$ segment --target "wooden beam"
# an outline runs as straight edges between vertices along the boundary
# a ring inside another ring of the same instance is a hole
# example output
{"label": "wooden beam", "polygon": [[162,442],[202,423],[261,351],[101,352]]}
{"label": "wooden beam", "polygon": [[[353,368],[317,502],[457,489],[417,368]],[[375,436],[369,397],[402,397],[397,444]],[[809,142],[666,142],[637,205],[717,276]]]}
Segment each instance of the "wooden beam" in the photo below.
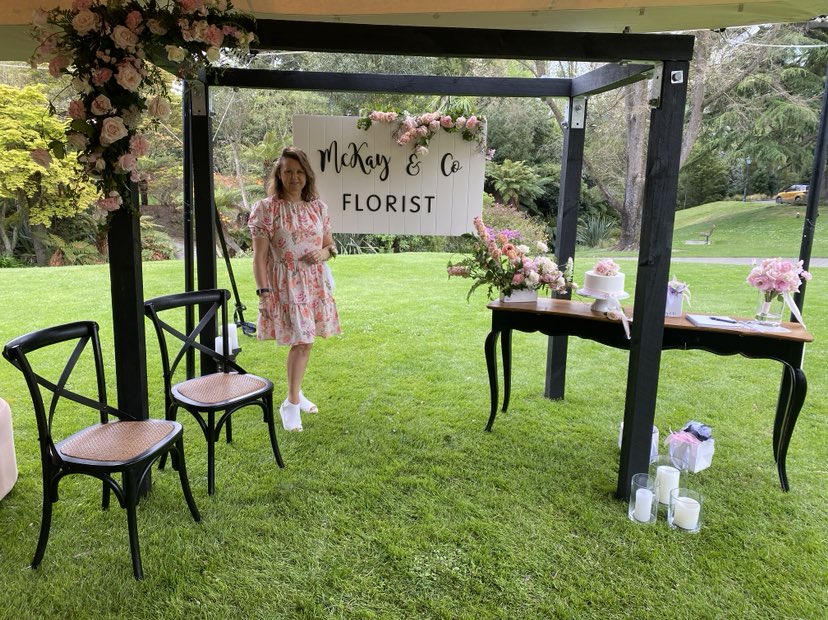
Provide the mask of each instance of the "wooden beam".
{"label": "wooden beam", "polygon": [[256,23],[256,33],[259,40],[255,47],[260,50],[306,51],[337,53],[385,54],[415,56],[525,59],[595,62],[682,60],[689,61],[692,57],[694,37],[690,35],[553,32],[490,29],[372,25],[259,19]]}
{"label": "wooden beam", "polygon": [[687,85],[689,66],[687,62],[664,62],[660,107],[651,111],[643,203],[642,222],[634,305],[621,455],[616,495],[620,498],[629,497],[631,477],[636,473],[646,472],[649,464],[652,426],[654,420],[663,336],[667,285],[669,274]]}
{"label": "wooden beam", "polygon": [[[557,223],[555,255],[558,265],[562,266],[575,255],[578,215],[579,209],[587,111],[587,98],[580,97],[569,101],[567,123],[564,129],[564,137]],[[545,389],[544,394],[546,398],[557,400],[564,399],[568,343],[568,336],[548,336]],[[571,292],[556,297],[567,299],[571,298]]]}
{"label": "wooden beam", "polygon": [[609,64],[572,79],[572,96],[588,96],[615,89],[648,78],[648,74],[655,66],[651,64],[629,64],[625,65]]}
{"label": "wooden beam", "polygon": [[361,92],[372,93],[376,92],[470,96],[532,97],[568,97],[571,89],[571,80],[565,79],[460,77],[403,75],[379,75],[375,74],[289,71],[261,69],[215,69],[206,73],[207,82],[213,86],[311,91]]}

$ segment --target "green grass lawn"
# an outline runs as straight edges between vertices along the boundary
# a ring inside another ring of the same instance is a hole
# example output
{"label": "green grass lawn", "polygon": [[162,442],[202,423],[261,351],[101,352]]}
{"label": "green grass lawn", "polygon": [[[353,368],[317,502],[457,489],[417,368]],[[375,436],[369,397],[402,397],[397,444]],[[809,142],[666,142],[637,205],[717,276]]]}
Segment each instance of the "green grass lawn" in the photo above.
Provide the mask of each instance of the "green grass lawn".
{"label": "green grass lawn", "polygon": [[[778,205],[772,202],[749,202],[728,201],[708,204],[676,212],[672,253],[673,257],[738,257],[761,258],[776,256],[798,257],[801,245],[805,211],[805,207],[788,204]],[[828,236],[817,233],[814,237],[812,253],[813,257],[828,257]],[[579,248],[575,256],[590,257],[606,255],[611,250]],[[709,231],[714,224],[716,226],[708,245],[698,245],[702,239],[698,233]],[[635,252],[614,252],[614,256],[634,256]]]}
{"label": "green grass lawn", "polygon": [[[192,522],[173,471],[154,473],[153,491],[140,505],[139,518],[145,581],[132,579],[125,515],[117,506],[101,513],[99,483],[77,478],[64,481],[45,558],[37,572],[28,568],[36,542],[42,502],[36,431],[21,375],[3,360],[0,364],[0,395],[12,405],[20,480],[0,504],[0,580],[3,584],[2,618],[690,618],[822,618],[828,605],[828,427],[824,413],[828,407],[828,269],[815,268],[803,315],[816,340],[805,352],[809,392],[788,453],[791,493],[781,492],[771,450],[771,434],[781,367],[774,362],[681,351],[663,352],[656,418],[662,436],[693,418],[712,425],[717,444],[712,467],[689,478],[705,496],[705,522],[699,535],[670,531],[663,517],[651,528],[628,521],[626,504],[614,498],[618,463],[617,433],[623,415],[628,353],[571,338],[566,400],[553,402],[542,398],[547,339],[539,334],[514,334],[512,405],[485,434],[489,400],[483,345],[490,319],[482,292],[465,301],[467,282],[445,277],[446,254],[341,256],[333,264],[344,335],[315,345],[304,389],[321,413],[304,416],[303,434],[277,433],[287,469],[276,468],[261,415],[254,409],[234,415],[234,443],[217,446],[217,493],[206,496],[206,445],[194,421],[183,413],[190,479],[204,522]],[[108,267],[0,270],[3,318],[0,343],[35,328],[82,318],[98,319],[113,385]],[[756,300],[744,265],[679,264],[675,272],[692,287],[692,310],[738,315],[752,314]],[[286,349],[245,337],[239,361],[250,371],[272,377],[282,398]],[[146,297],[183,289],[181,261],[144,265]],[[233,262],[251,321],[256,317],[250,259]],[[149,376],[152,415],[162,416],[161,373],[151,344]],[[635,287],[634,263],[624,263],[630,293]]]}

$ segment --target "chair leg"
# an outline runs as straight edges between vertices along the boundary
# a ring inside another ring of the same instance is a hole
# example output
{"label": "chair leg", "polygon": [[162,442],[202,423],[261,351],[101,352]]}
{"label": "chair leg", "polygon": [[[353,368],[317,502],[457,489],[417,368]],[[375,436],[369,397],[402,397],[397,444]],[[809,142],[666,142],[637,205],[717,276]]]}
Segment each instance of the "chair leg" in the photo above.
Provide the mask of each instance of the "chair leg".
{"label": "chair leg", "polygon": [[277,463],[280,468],[284,468],[285,466],[283,459],[278,446],[275,430],[272,394],[263,396],[263,401],[264,405],[263,407],[264,417],[267,424],[271,444]]}
{"label": "chair leg", "polygon": [[137,480],[132,472],[124,472],[123,479],[129,536],[130,547],[134,576],[137,581],[143,579],[143,574],[139,543],[137,523],[137,509],[138,495]]}
{"label": "chair leg", "polygon": [[226,419],[225,425],[226,427],[226,443],[232,443],[232,415]]}
{"label": "chair leg", "polygon": [[49,493],[44,483],[43,504],[40,532],[35,554],[31,564],[32,569],[36,569],[41,562],[44,556],[49,537],[52,513],[52,502]]}
{"label": "chair leg", "polygon": [[110,496],[111,490],[109,486],[106,482],[103,482],[102,499],[102,510],[108,510],[110,503]]}
{"label": "chair leg", "polygon": [[186,470],[184,451],[183,436],[175,443],[174,453],[172,457],[174,463],[177,461],[177,468],[185,498],[191,513],[196,522],[201,521],[201,517],[192,495]]}
{"label": "chair leg", "polygon": [[[177,407],[175,406],[170,406],[167,411],[165,416],[166,420],[176,421]],[[162,470],[165,468],[167,456],[168,453],[164,453],[161,457],[159,461],[158,469]]]}
{"label": "chair leg", "polygon": [[213,495],[215,490],[215,443],[216,439],[215,418],[215,413],[211,410],[208,414],[208,422],[206,435],[208,452],[207,458],[208,474],[208,495]]}

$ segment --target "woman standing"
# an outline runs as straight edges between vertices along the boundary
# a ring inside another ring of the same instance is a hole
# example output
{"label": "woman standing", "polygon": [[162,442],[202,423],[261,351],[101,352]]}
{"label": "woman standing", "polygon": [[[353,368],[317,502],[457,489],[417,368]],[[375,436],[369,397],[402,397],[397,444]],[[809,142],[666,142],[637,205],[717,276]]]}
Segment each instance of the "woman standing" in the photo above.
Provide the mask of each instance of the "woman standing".
{"label": "woman standing", "polygon": [[291,346],[287,358],[287,397],[279,408],[284,428],[290,431],[302,431],[300,411],[316,413],[317,407],[303,395],[302,384],[315,337],[327,337],[341,332],[337,310],[329,279],[326,275],[324,262],[336,255],[327,206],[318,197],[313,170],[305,153],[298,148],[285,148],[267,181],[266,189],[269,196],[254,204],[248,224],[252,235],[254,256],[253,267],[259,301],[257,338]]}

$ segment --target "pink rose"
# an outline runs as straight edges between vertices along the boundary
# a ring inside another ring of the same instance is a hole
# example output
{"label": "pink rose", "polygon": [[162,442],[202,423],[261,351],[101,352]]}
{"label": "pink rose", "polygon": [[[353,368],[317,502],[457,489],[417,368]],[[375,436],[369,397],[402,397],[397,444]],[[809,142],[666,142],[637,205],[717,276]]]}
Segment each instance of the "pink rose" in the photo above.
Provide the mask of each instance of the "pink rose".
{"label": "pink rose", "polygon": [[165,119],[169,116],[171,112],[169,102],[164,98],[160,96],[156,96],[148,102],[147,110],[150,115],[156,118]]}
{"label": "pink rose", "polygon": [[476,116],[475,115],[471,115],[467,120],[465,126],[468,130],[473,131],[477,126],[479,122]]}
{"label": "pink rose", "polygon": [[57,55],[49,61],[48,68],[49,72],[52,77],[59,77],[62,72],[71,64],[71,60],[67,57],[62,55]]}
{"label": "pink rose", "polygon": [[207,29],[204,36],[204,42],[210,46],[217,47],[221,47],[224,38],[224,34],[222,30],[214,25],[210,25]]}
{"label": "pink rose", "polygon": [[120,169],[124,171],[134,171],[137,167],[137,157],[130,153],[126,153],[118,157],[117,164]]}
{"label": "pink rose", "polygon": [[96,204],[102,209],[108,212],[112,212],[120,208],[122,201],[121,197],[115,192],[110,192],[109,196],[105,198],[98,199]]}
{"label": "pink rose", "polygon": [[100,143],[104,146],[108,146],[121,139],[127,136],[128,132],[121,118],[116,116],[105,118],[101,124],[100,137]]}
{"label": "pink rose", "polygon": [[125,26],[121,25],[116,25],[111,35],[111,39],[118,48],[130,51],[134,50],[135,46],[138,42],[138,36],[131,30]]}
{"label": "pink rose", "polygon": [[72,26],[79,35],[83,36],[97,30],[100,26],[100,19],[98,15],[87,9],[83,9],[74,16],[72,20]]}
{"label": "pink rose", "polygon": [[160,36],[167,34],[167,30],[162,23],[155,19],[151,19],[147,21],[147,26],[152,34]]}
{"label": "pink rose", "polygon": [[143,157],[149,152],[149,142],[145,136],[141,134],[135,134],[130,138],[129,145],[129,151],[137,157]]}
{"label": "pink rose", "polygon": [[70,117],[74,120],[82,120],[86,118],[86,109],[84,103],[80,100],[74,100],[69,103],[68,109],[68,113]]}
{"label": "pink rose", "polygon": [[41,166],[48,169],[52,161],[52,157],[48,150],[44,149],[35,149],[30,152],[31,159]]}
{"label": "pink rose", "polygon": [[113,73],[111,69],[104,67],[95,70],[92,77],[92,83],[97,86],[101,86],[105,84],[111,78]]}
{"label": "pink rose", "polygon": [[127,14],[127,16],[125,20],[125,24],[128,29],[136,33],[140,32],[139,27],[143,21],[143,17],[140,11],[134,10]]}
{"label": "pink rose", "polygon": [[88,139],[84,134],[76,132],[71,132],[67,134],[67,139],[68,143],[78,150],[83,150],[87,147],[88,143]]}
{"label": "pink rose", "polygon": [[519,273],[515,273],[512,279],[512,284],[518,286],[523,284],[525,279],[523,275]]}
{"label": "pink rose", "polygon": [[142,81],[142,76],[131,64],[124,62],[119,65],[116,77],[117,83],[125,89],[131,92],[137,91]]}
{"label": "pink rose", "polygon": [[202,0],[177,0],[177,2],[183,12],[188,14],[193,13],[203,5]]}
{"label": "pink rose", "polygon": [[113,107],[110,100],[107,96],[100,94],[92,102],[90,107],[93,114],[97,116],[103,116],[113,111]]}
{"label": "pink rose", "polygon": [[435,119],[430,122],[428,126],[431,133],[433,133],[437,132],[440,127],[440,123],[439,121]]}
{"label": "pink rose", "polygon": [[466,118],[463,116],[459,116],[456,120],[454,125],[458,128],[462,128],[465,126],[466,122]]}
{"label": "pink rose", "polygon": [[75,11],[79,11],[87,9],[92,5],[92,0],[74,0],[72,4],[72,9]]}
{"label": "pink rose", "polygon": [[452,117],[449,115],[445,115],[441,117],[440,122],[441,126],[447,129],[451,129],[452,128],[454,123],[453,122]]}

